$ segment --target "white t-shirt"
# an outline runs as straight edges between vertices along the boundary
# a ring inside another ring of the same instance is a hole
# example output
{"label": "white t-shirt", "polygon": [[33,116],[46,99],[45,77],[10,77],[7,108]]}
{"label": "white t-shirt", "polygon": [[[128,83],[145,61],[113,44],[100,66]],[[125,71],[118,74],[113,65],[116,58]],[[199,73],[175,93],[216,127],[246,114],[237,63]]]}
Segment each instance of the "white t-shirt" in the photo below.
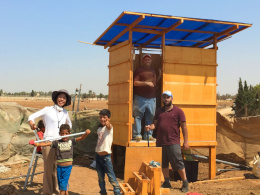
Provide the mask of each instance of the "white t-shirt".
{"label": "white t-shirt", "polygon": [[62,124],[68,124],[71,128],[72,126],[72,124],[68,114],[67,110],[63,109],[64,110],[59,112],[54,106],[50,106],[52,107],[46,107],[39,111],[29,116],[28,121],[32,121],[35,123],[34,119],[41,117],[45,126],[45,131],[43,139],[54,139],[59,137],[59,129]]}
{"label": "white t-shirt", "polygon": [[106,153],[110,154],[112,153],[111,148],[113,140],[113,126],[109,131],[106,126],[103,127],[99,127],[97,131],[98,137],[97,145],[95,151],[96,152],[108,152]]}

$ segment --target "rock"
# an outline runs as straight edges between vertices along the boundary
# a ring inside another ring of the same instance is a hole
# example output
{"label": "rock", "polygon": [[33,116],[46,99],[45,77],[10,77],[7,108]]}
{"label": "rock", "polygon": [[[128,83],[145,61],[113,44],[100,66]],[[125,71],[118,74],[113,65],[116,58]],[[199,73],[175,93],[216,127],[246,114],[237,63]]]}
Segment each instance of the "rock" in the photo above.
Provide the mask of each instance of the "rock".
{"label": "rock", "polygon": [[0,195],[17,195],[18,193],[16,188],[12,185],[2,185],[4,186],[0,186]]}

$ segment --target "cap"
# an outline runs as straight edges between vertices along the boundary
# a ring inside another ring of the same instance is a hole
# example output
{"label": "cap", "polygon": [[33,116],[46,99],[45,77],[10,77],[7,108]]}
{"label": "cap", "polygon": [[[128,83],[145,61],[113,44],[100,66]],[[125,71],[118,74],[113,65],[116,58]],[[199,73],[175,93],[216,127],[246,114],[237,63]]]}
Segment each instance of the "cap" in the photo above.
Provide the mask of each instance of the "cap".
{"label": "cap", "polygon": [[162,95],[162,96],[165,95],[172,97],[173,97],[172,93],[169,91],[167,90],[163,92]]}
{"label": "cap", "polygon": [[66,95],[67,99],[66,104],[63,106],[69,106],[71,103],[71,97],[68,92],[68,91],[64,89],[60,89],[59,91],[53,91],[52,95],[52,99],[55,104],[57,104],[57,98],[59,94],[64,93]]}
{"label": "cap", "polygon": [[152,58],[150,54],[144,54],[143,57],[143,59],[146,57]]}

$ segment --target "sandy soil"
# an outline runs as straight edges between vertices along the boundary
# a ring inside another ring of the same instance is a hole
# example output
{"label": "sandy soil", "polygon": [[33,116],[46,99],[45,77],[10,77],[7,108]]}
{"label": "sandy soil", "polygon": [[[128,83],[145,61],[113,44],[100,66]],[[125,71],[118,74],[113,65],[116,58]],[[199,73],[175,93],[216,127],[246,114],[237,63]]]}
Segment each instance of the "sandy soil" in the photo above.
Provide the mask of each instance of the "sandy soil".
{"label": "sandy soil", "polygon": [[[204,161],[199,162],[198,175],[198,181],[190,184],[190,192],[195,193],[195,192],[206,195],[220,195],[224,194],[235,195],[256,195],[260,194],[260,180],[254,177],[251,171],[239,170],[217,172],[217,181],[213,182],[211,181],[207,181],[208,177],[208,163]],[[90,168],[90,164],[93,158],[85,157],[77,157],[74,161],[74,165],[69,183],[70,185],[69,194],[73,195],[77,195],[81,194],[86,195],[98,194],[99,190],[97,175],[96,171]],[[21,176],[27,174],[29,163],[25,163],[9,166],[11,169],[6,172],[0,172],[0,186],[10,184],[16,187],[18,194],[23,194],[27,195],[34,194],[41,194],[42,190],[42,174],[35,175],[32,185],[28,187],[26,191],[23,191],[25,177],[20,177]],[[39,108],[43,108],[45,106],[53,105],[52,102],[40,101],[28,101],[16,101],[23,106]],[[84,106],[92,109],[94,108],[99,109],[107,107],[107,101],[93,101],[80,103],[80,109],[84,109]],[[174,189],[170,189],[170,194],[180,195],[185,193],[180,192],[181,182],[172,180],[171,183]],[[217,169],[230,169],[235,168],[221,163],[222,164],[217,164]],[[116,173],[119,183],[123,183],[123,173]],[[35,172],[39,172],[43,171],[43,165],[40,161]],[[107,180],[107,186],[108,194],[113,194],[111,186]],[[20,178],[3,180],[4,178],[8,178],[10,177],[18,177]],[[222,113],[230,113],[230,110],[226,109]],[[230,180],[236,178],[238,180]],[[219,180],[224,178],[224,181]],[[243,179],[240,177],[246,177]]]}
{"label": "sandy soil", "polygon": [[[31,107],[41,109],[47,106],[51,106],[54,105],[51,99],[47,100],[40,100],[34,99],[36,100],[32,100],[18,99],[20,100],[14,99],[0,99],[0,102],[15,102],[25,107]],[[109,106],[107,105],[108,101],[106,100],[98,100],[94,99],[96,100],[86,100],[82,101],[82,99],[79,103],[79,110],[88,109],[101,109],[106,108]],[[78,101],[76,101],[74,108],[75,112],[76,110],[78,105]],[[66,110],[72,111],[72,105],[69,106],[65,108],[68,109]]]}
{"label": "sandy soil", "polygon": [[[195,193],[195,192],[206,195],[218,195],[222,194],[237,195],[256,195],[260,194],[260,180],[255,178],[250,171],[238,171],[219,172],[216,179],[238,178],[245,177],[245,179],[234,180],[218,182],[210,182],[212,181],[205,182],[208,177],[208,163],[204,162],[200,162],[199,165],[198,181],[190,184],[190,192]],[[74,195],[91,195],[98,194],[99,190],[97,175],[96,171],[90,167],[91,160],[86,157],[79,157],[74,160],[74,164],[69,182],[70,187],[69,194]],[[42,190],[42,180],[43,174],[34,175],[33,184],[27,187],[26,191],[23,190],[25,179],[25,177],[22,177],[14,179],[4,180],[0,180],[0,185],[5,185],[10,184],[16,187],[18,194],[30,195],[33,194],[41,194]],[[11,170],[4,173],[0,173],[0,178],[18,177],[22,175],[26,175],[28,170],[29,163],[24,163],[10,166]],[[173,187],[170,191],[170,194],[181,195],[186,194],[179,191],[182,183],[179,181],[170,181]],[[107,184],[107,188],[108,194],[113,194],[112,187],[106,177]],[[217,169],[228,169],[234,167],[227,166],[223,164],[217,164]],[[123,173],[116,173],[119,184],[123,182]],[[43,166],[41,162],[37,166],[36,172],[40,172],[43,171]]]}

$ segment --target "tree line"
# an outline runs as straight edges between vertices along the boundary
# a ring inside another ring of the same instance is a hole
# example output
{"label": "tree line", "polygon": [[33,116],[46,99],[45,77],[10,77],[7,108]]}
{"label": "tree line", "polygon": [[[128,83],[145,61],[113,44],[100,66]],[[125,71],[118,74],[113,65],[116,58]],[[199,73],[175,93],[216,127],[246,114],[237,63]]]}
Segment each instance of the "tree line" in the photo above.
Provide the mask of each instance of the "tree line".
{"label": "tree line", "polygon": [[[52,91],[46,92],[40,91],[36,91],[32,90],[31,92],[24,92],[26,91],[12,93],[10,92],[4,92],[3,89],[0,89],[0,96],[6,96],[23,97],[33,97],[37,96],[42,97],[51,97],[52,93]],[[97,94],[91,90],[89,90],[88,93],[81,93],[80,96],[81,99],[95,99],[93,98],[102,99],[108,99],[108,95],[105,95],[101,93]],[[79,95],[80,94],[71,94],[72,98]]]}
{"label": "tree line", "polygon": [[248,85],[246,81],[243,82],[241,78],[240,77],[238,84],[238,91],[235,98],[234,104],[231,109],[235,111],[235,116],[238,117],[242,117],[255,116],[260,114],[260,108],[259,100],[260,90],[260,84],[257,84],[256,86]]}

